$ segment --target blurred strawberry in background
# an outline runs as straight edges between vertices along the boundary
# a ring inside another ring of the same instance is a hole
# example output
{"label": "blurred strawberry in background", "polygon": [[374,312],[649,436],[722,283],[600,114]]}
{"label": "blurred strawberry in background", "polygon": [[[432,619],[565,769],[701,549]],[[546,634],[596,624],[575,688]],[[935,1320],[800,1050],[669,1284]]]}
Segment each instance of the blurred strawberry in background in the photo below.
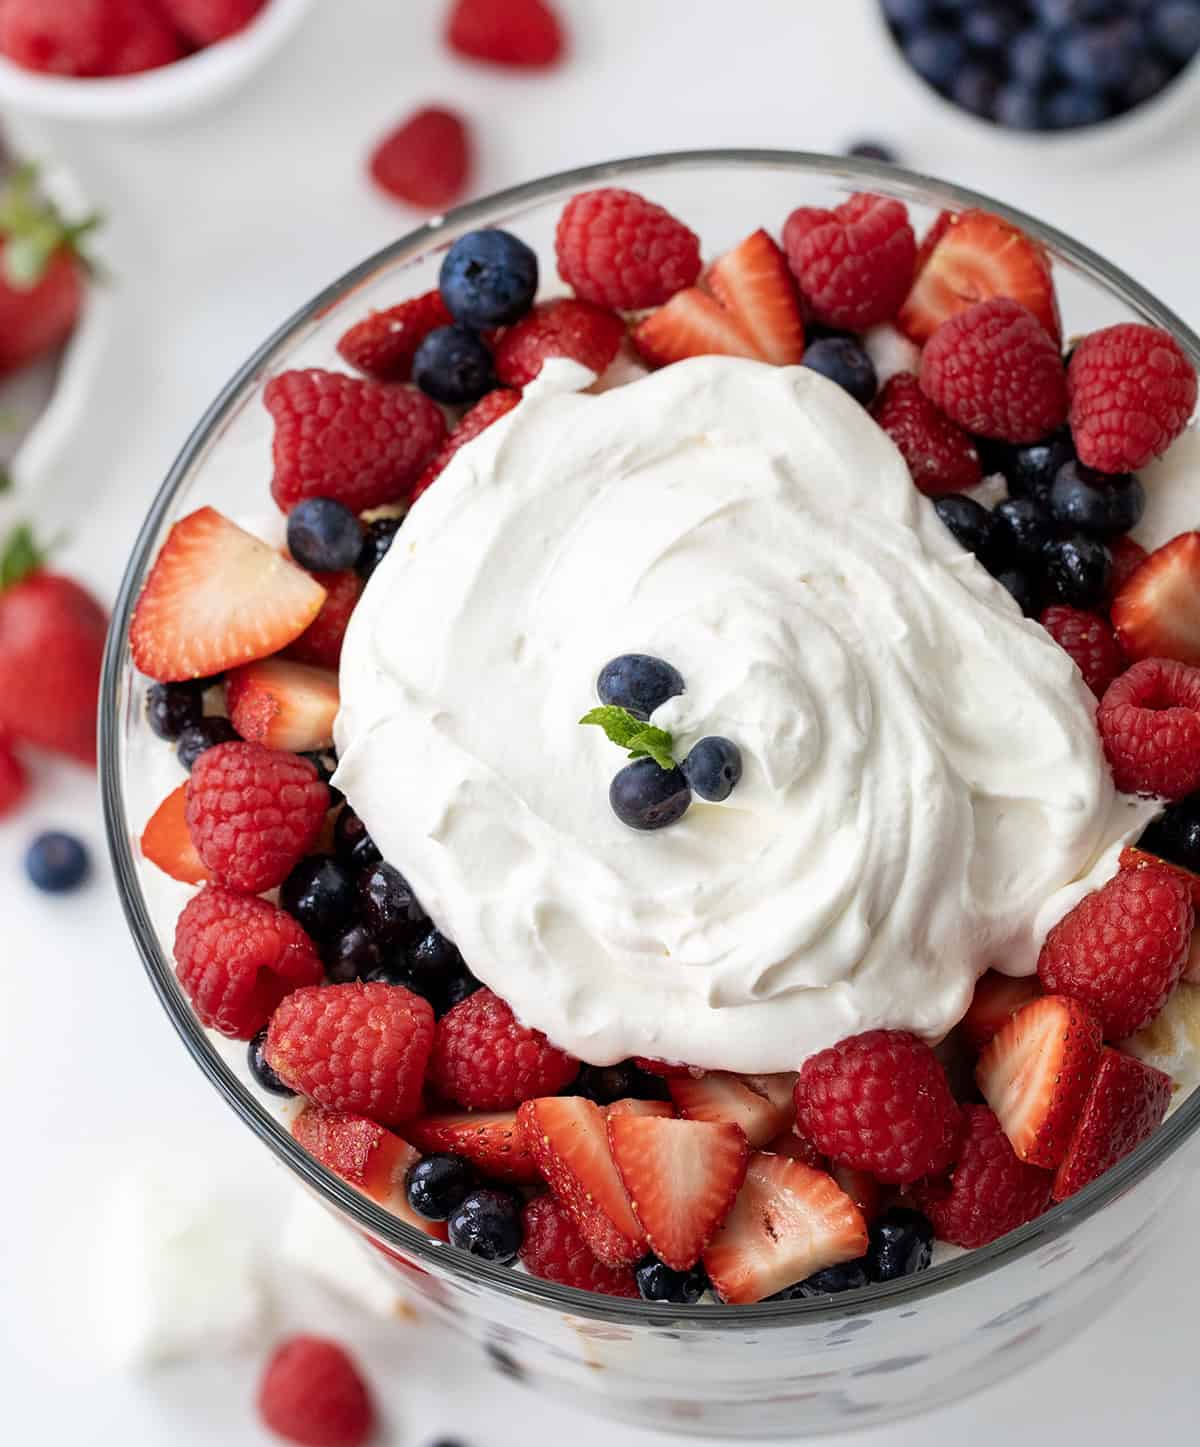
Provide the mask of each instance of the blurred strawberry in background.
{"label": "blurred strawberry in background", "polygon": [[543,0],[454,0],[448,15],[446,37],[451,49],[468,58],[511,67],[549,67],[562,59],[566,48],[565,31],[557,15]]}
{"label": "blurred strawberry in background", "polygon": [[468,181],[472,162],[472,143],[467,123],[460,115],[444,108],[430,106],[416,111],[377,145],[369,161],[370,174],[378,186],[401,201],[428,209],[443,209],[453,204],[462,194]]}

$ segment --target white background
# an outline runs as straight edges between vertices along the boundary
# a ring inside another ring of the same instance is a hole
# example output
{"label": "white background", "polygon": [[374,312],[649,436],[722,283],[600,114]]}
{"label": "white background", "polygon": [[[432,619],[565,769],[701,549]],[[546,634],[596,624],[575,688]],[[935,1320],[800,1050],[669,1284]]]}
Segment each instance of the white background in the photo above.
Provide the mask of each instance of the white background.
{"label": "white background", "polygon": [[[584,162],[653,150],[738,144],[836,150],[862,135],[894,141],[908,164],[999,194],[1084,237],[1195,322],[1200,316],[1193,127],[1130,154],[1051,162],[1034,149],[982,146],[904,83],[880,44],[869,0],[575,0],[561,5],[573,24],[572,63],[548,77],[493,74],[452,61],[436,42],[441,0],[324,0],[288,51],[219,109],[166,127],[129,132],[59,128],[45,138],[108,215],[114,326],[77,445],[56,470],[37,511],[71,530],[64,561],[111,599],[136,525],[187,431],[225,379],[269,330],[327,281],[419,219],[368,189],[362,163],[370,140],[417,101],[447,100],[473,117],[479,142],[478,193]],[[146,1376],[113,1373],[104,1366],[103,1305],[89,1283],[103,1253],[98,1208],[115,1170],[170,1144],[186,1154],[185,1185],[202,1195],[213,1181],[241,1183],[264,1232],[273,1230],[291,1189],[182,1054],[146,984],[125,932],[105,862],[92,779],[66,769],[42,771],[35,807],[0,829],[0,1109],[3,1113],[3,1194],[0,1198],[0,1437],[15,1444],[248,1444],[265,1442],[249,1408],[257,1361],[199,1363]],[[1024,1378],[934,1418],[856,1439],[926,1447],[1090,1439],[1114,1443],[1148,1430],[1170,1439],[1194,1434],[1196,1244],[1168,1242],[1126,1303],[1079,1342]],[[375,1373],[395,1443],[455,1437],[474,1447],[557,1441],[647,1447],[664,1439],[591,1422],[522,1395],[442,1336],[340,1315],[297,1300],[312,1327],[348,1332]],[[99,863],[92,886],[73,898],[48,902],[23,884],[19,851],[35,826],[74,827],[92,843]],[[783,218],[746,216],[745,230]]]}

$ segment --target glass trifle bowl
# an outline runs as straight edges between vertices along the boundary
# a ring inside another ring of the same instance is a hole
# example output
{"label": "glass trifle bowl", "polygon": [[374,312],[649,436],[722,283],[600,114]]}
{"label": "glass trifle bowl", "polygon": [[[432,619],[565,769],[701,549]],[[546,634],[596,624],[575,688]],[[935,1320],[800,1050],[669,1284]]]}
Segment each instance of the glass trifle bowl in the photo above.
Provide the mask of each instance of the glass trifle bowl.
{"label": "glass trifle bowl", "polygon": [[543,290],[552,294],[554,226],[564,203],[579,190],[611,185],[641,192],[679,216],[702,237],[707,255],[722,252],[756,226],[777,227],[797,204],[833,206],[863,189],[906,202],[918,233],[943,209],[979,207],[1000,214],[1039,240],[1051,255],[1069,333],[1134,319],[1167,329],[1200,366],[1200,337],[1134,281],[1073,239],[988,198],[886,165],[791,152],[720,151],[649,156],[554,175],[477,202],[433,221],[368,260],[327,288],[258,350],[205,413],[164,483],[137,540],[114,613],[101,698],[101,771],[110,846],[127,919],[153,986],[192,1059],[267,1150],[353,1234],[380,1271],[401,1276],[416,1297],[528,1384],[616,1418],[692,1434],[793,1437],[882,1423],[962,1397],[1020,1369],[1079,1331],[1117,1297],[1140,1256],[1187,1205],[1181,1184],[1197,1157],[1190,1144],[1200,1122],[1200,1094],[1184,1099],[1153,1136],[1101,1178],[1033,1222],[978,1251],[945,1254],[923,1273],[839,1296],[738,1306],[661,1304],[587,1294],[484,1261],[432,1239],[373,1203],[300,1148],[289,1131],[289,1108],[258,1090],[247,1068],[245,1047],[203,1029],[175,978],[171,953],[176,917],[193,890],[166,877],[141,856],[139,834],[156,806],[183,778],[173,753],[148,727],[145,680],[134,668],[127,639],[135,602],[170,526],[199,506],[212,505],[239,521],[270,513],[271,423],[261,395],[271,376],[295,367],[342,367],[334,349],[346,327],[367,313],[434,288],[444,253],[458,235],[495,225],[519,234],[541,257]]}

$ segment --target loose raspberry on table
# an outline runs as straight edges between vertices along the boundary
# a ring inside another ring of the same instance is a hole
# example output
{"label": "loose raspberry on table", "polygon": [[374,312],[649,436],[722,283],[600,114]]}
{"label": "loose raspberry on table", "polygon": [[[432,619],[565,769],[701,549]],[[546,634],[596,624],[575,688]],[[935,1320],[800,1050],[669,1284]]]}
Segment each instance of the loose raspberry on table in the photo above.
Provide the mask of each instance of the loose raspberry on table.
{"label": "loose raspberry on table", "polygon": [[1116,634],[1107,620],[1098,614],[1064,605],[1054,605],[1043,612],[1039,621],[1076,664],[1089,688],[1098,698],[1102,697],[1108,686],[1127,667],[1127,661]]}
{"label": "loose raspberry on table", "polygon": [[540,375],[544,361],[553,357],[570,358],[599,375],[606,370],[615,357],[626,331],[624,321],[609,309],[576,299],[564,298],[537,306],[531,313],[503,332],[494,350],[496,375],[502,383],[515,388],[523,387]]}
{"label": "loose raspberry on table", "polygon": [[422,468],[446,435],[443,414],[427,396],[408,386],[392,386],[317,369],[287,371],[269,380],[263,400],[274,420],[272,497],[285,513],[306,497],[330,497],[359,512],[406,499]]}
{"label": "loose raspberry on table", "polygon": [[203,1025],[235,1039],[250,1039],[265,1025],[283,998],[295,989],[320,983],[325,972],[311,938],[289,914],[257,897],[242,895],[219,885],[208,885],[186,905],[177,922],[174,945],[177,977]]}
{"label": "loose raspberry on table", "polygon": [[309,1336],[294,1336],[281,1344],[268,1362],[259,1387],[258,1410],[267,1428],[302,1447],[363,1447],[374,1431],[376,1416],[370,1393],[354,1362],[336,1342]]}
{"label": "loose raspberry on table", "polygon": [[494,1110],[510,1109],[530,1099],[555,1095],[576,1077],[581,1064],[573,1057],[551,1045],[542,1033],[519,1024],[506,1002],[487,989],[480,989],[449,1011],[439,1023],[429,1067],[429,1083],[442,1098],[471,1109]]}
{"label": "loose raspberry on table", "polygon": [[205,750],[195,762],[187,787],[185,815],[189,834],[208,871],[217,882],[250,895],[276,887],[317,841],[330,803],[329,791],[311,762],[289,752],[238,740]]}
{"label": "loose raspberry on table", "polygon": [[1067,414],[1067,385],[1061,355],[1042,325],[1028,310],[1008,298],[998,297],[977,304],[945,321],[927,342],[922,355],[920,378],[921,389],[945,414],[971,433],[1014,443],[1029,443],[1041,440],[1063,423]]}
{"label": "loose raspberry on table", "polygon": [[559,273],[582,300],[614,308],[632,310],[658,306],[697,280],[701,267],[700,238],[663,208],[632,192],[615,188],[602,188],[577,195],[568,202],[558,222],[555,242]]}
{"label": "loose raspberry on table", "polygon": [[287,657],[317,666],[333,669],[339,665],[344,637],[350,618],[362,592],[363,582],[353,569],[340,572],[314,572],[312,576],[326,591],[326,597],[316,617],[306,630],[283,650]]}
{"label": "loose raspberry on table", "polygon": [[917,377],[908,373],[898,373],[888,381],[871,407],[872,417],[897,446],[904,458],[916,487],[928,496],[964,491],[979,483],[982,475],[978,452],[970,436],[937,409],[921,390]]}
{"label": "loose raspberry on table", "polygon": [[912,286],[917,244],[903,203],[866,193],[856,195],[834,209],[802,207],[793,211],[784,226],[783,241],[789,264],[814,319],[826,325],[858,331],[894,317]]}
{"label": "loose raspberry on table", "polygon": [[1039,955],[1038,975],[1047,991],[1072,997],[1090,1008],[1100,1020],[1107,1040],[1123,1040],[1150,1022],[1158,1014],[1186,968],[1194,915],[1189,882],[1169,867],[1123,870],[1099,889],[1089,893],[1050,931]]}
{"label": "loose raspberry on table", "polygon": [[1125,792],[1179,799],[1200,787],[1200,668],[1170,660],[1147,658],[1135,663],[1112,683],[1102,697],[1096,720],[1117,789]]}
{"label": "loose raspberry on table", "polygon": [[330,1110],[343,1110],[364,1115],[382,1125],[399,1124],[420,1113],[425,1072],[434,1038],[434,1016],[429,1002],[398,985],[355,982],[300,990],[286,997],[271,1017],[264,1053],[269,1065],[287,1085]]}
{"label": "loose raspberry on table", "polygon": [[487,394],[467,411],[427,464],[412,488],[411,497],[412,501],[421,496],[443,471],[458,450],[496,421],[514,408],[521,399],[521,393],[507,388],[497,388]]}
{"label": "loose raspberry on table", "polygon": [[980,1248],[1042,1214],[1050,1203],[1052,1173],[1019,1160],[993,1111],[982,1105],[968,1105],[963,1108],[964,1127],[960,1138],[958,1160],[947,1181],[922,1183],[915,1191],[917,1202],[933,1224],[938,1239],[970,1249]]}
{"label": "loose raspberry on table", "polygon": [[369,160],[369,172],[375,183],[388,194],[413,206],[437,210],[448,208],[458,200],[466,186],[472,167],[472,141],[468,124],[461,115],[442,107],[422,107],[390,132],[374,149]]}
{"label": "loose raspberry on table", "polygon": [[450,324],[452,319],[439,291],[435,290],[381,311],[374,311],[346,331],[338,342],[338,352],[347,363],[375,380],[386,382],[404,382],[410,380],[412,361],[419,345],[431,331]]}
{"label": "loose raspberry on table", "polygon": [[593,1255],[568,1210],[553,1195],[542,1195],[529,1202],[523,1210],[524,1241],[520,1250],[520,1259],[531,1275],[563,1285],[619,1297],[636,1298],[639,1294],[632,1268],[606,1266]]}
{"label": "loose raspberry on table", "polygon": [[1072,353],[1068,375],[1071,431],[1079,457],[1087,465],[1104,472],[1117,473],[1137,470],[1162,454],[1186,426],[1197,403],[1197,376],[1194,366],[1174,338],[1162,330],[1135,323],[1123,323],[1084,336]]}
{"label": "loose raspberry on table", "polygon": [[539,68],[552,66],[562,58],[566,47],[566,36],[558,14],[542,0],[455,0],[447,20],[446,39],[450,48],[469,58],[503,66],[522,68]]}
{"label": "loose raspberry on table", "polygon": [[842,1163],[870,1173],[884,1183],[903,1184],[944,1171],[953,1162],[961,1116],[942,1067],[928,1045],[906,1031],[874,1030],[849,1038],[805,1061],[795,1087],[796,1123],[822,1153]]}

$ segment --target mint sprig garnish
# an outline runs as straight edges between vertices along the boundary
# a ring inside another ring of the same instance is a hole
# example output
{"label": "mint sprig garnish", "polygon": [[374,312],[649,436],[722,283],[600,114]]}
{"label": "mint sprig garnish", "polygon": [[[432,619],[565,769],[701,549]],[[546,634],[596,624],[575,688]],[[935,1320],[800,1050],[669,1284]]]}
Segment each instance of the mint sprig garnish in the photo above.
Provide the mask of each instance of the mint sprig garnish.
{"label": "mint sprig garnish", "polygon": [[665,771],[676,767],[673,751],[673,737],[668,731],[648,724],[621,707],[607,705],[593,708],[578,721],[582,725],[594,725],[602,728],[609,739],[619,746],[628,749],[630,758],[650,757]]}

